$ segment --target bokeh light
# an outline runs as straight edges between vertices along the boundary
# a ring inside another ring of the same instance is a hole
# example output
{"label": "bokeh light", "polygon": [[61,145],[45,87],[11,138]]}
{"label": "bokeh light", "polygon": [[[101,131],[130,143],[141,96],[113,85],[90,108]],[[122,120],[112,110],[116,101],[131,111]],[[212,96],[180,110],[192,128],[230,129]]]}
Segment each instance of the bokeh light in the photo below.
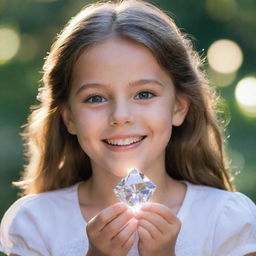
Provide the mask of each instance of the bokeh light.
{"label": "bokeh light", "polygon": [[3,64],[12,59],[17,53],[19,49],[20,44],[20,40],[19,35],[13,28],[9,27],[3,27],[5,26],[1,27],[0,28],[0,64]]}
{"label": "bokeh light", "polygon": [[211,67],[212,68],[216,71],[222,73],[232,73],[237,71],[240,67],[243,61],[243,56],[241,48],[233,41],[225,39],[215,41],[209,48],[207,53],[208,61]]}
{"label": "bokeh light", "polygon": [[243,112],[245,114],[248,116],[252,117],[256,117],[256,77],[247,77],[241,80],[240,80],[236,87],[235,92],[235,97],[240,108]]}
{"label": "bokeh light", "polygon": [[217,72],[210,67],[209,67],[207,71],[208,75],[210,80],[214,86],[223,87],[225,87],[231,84],[235,80],[237,76],[237,72],[229,73],[221,73]]}

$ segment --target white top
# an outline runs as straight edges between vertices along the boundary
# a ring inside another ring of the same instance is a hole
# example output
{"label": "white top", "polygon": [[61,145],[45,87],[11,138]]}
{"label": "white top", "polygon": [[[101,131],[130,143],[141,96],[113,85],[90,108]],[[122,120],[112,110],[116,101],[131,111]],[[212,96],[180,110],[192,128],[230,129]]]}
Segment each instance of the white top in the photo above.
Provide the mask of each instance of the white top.
{"label": "white top", "polygon": [[[79,183],[71,187],[41,194],[25,196],[14,203],[6,213],[1,223],[0,236],[0,250],[8,255],[12,253],[24,256],[85,256],[88,248],[88,241],[85,230],[86,222],[82,216],[79,204],[77,190]],[[176,256],[241,256],[251,252],[256,252],[256,206],[249,198],[238,192],[229,192],[205,186],[193,185],[185,181],[187,185],[187,191],[181,208],[178,214],[178,216],[182,223],[182,227],[176,245]],[[128,255],[131,256],[138,256],[136,242]]]}

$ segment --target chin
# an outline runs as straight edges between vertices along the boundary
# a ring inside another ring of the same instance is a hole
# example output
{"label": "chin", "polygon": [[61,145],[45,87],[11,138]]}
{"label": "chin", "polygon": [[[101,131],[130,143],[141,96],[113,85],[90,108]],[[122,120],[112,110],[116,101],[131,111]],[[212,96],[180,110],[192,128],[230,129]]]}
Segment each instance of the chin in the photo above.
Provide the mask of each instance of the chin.
{"label": "chin", "polygon": [[111,171],[110,171],[112,175],[114,175],[116,177],[122,178],[126,176],[128,173],[128,171],[123,169],[124,170],[117,169],[119,170],[115,169],[111,169]]}
{"label": "chin", "polygon": [[108,170],[114,175],[118,177],[125,177],[130,171],[130,170],[135,168],[142,171],[143,173],[143,169],[141,169],[141,164],[133,163],[127,163],[124,161],[119,161],[121,162],[116,162],[114,166],[113,165],[108,167]]}

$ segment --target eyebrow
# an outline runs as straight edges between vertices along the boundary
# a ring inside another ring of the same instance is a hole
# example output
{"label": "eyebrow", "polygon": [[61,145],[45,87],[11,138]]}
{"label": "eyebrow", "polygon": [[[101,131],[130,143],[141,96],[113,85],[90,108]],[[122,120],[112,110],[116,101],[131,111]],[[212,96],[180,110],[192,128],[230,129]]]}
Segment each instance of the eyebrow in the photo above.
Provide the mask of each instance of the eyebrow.
{"label": "eyebrow", "polygon": [[[153,83],[158,85],[162,87],[164,87],[164,84],[158,80],[156,79],[141,79],[129,83],[129,86],[133,87],[134,86],[140,86],[148,84],[152,84]],[[78,94],[82,91],[89,88],[94,88],[107,87],[111,87],[108,85],[106,85],[98,83],[88,83],[84,84],[77,90],[75,94],[77,95]]]}

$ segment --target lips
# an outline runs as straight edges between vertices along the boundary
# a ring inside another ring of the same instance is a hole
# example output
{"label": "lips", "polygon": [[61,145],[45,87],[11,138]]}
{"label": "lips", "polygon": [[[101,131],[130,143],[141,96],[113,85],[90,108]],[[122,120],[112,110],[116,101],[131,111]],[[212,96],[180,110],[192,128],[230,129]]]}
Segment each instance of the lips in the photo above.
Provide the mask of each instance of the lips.
{"label": "lips", "polygon": [[104,139],[103,142],[111,146],[119,146],[119,147],[123,146],[127,146],[135,144],[143,140],[146,136],[131,136],[133,137],[118,138]]}

